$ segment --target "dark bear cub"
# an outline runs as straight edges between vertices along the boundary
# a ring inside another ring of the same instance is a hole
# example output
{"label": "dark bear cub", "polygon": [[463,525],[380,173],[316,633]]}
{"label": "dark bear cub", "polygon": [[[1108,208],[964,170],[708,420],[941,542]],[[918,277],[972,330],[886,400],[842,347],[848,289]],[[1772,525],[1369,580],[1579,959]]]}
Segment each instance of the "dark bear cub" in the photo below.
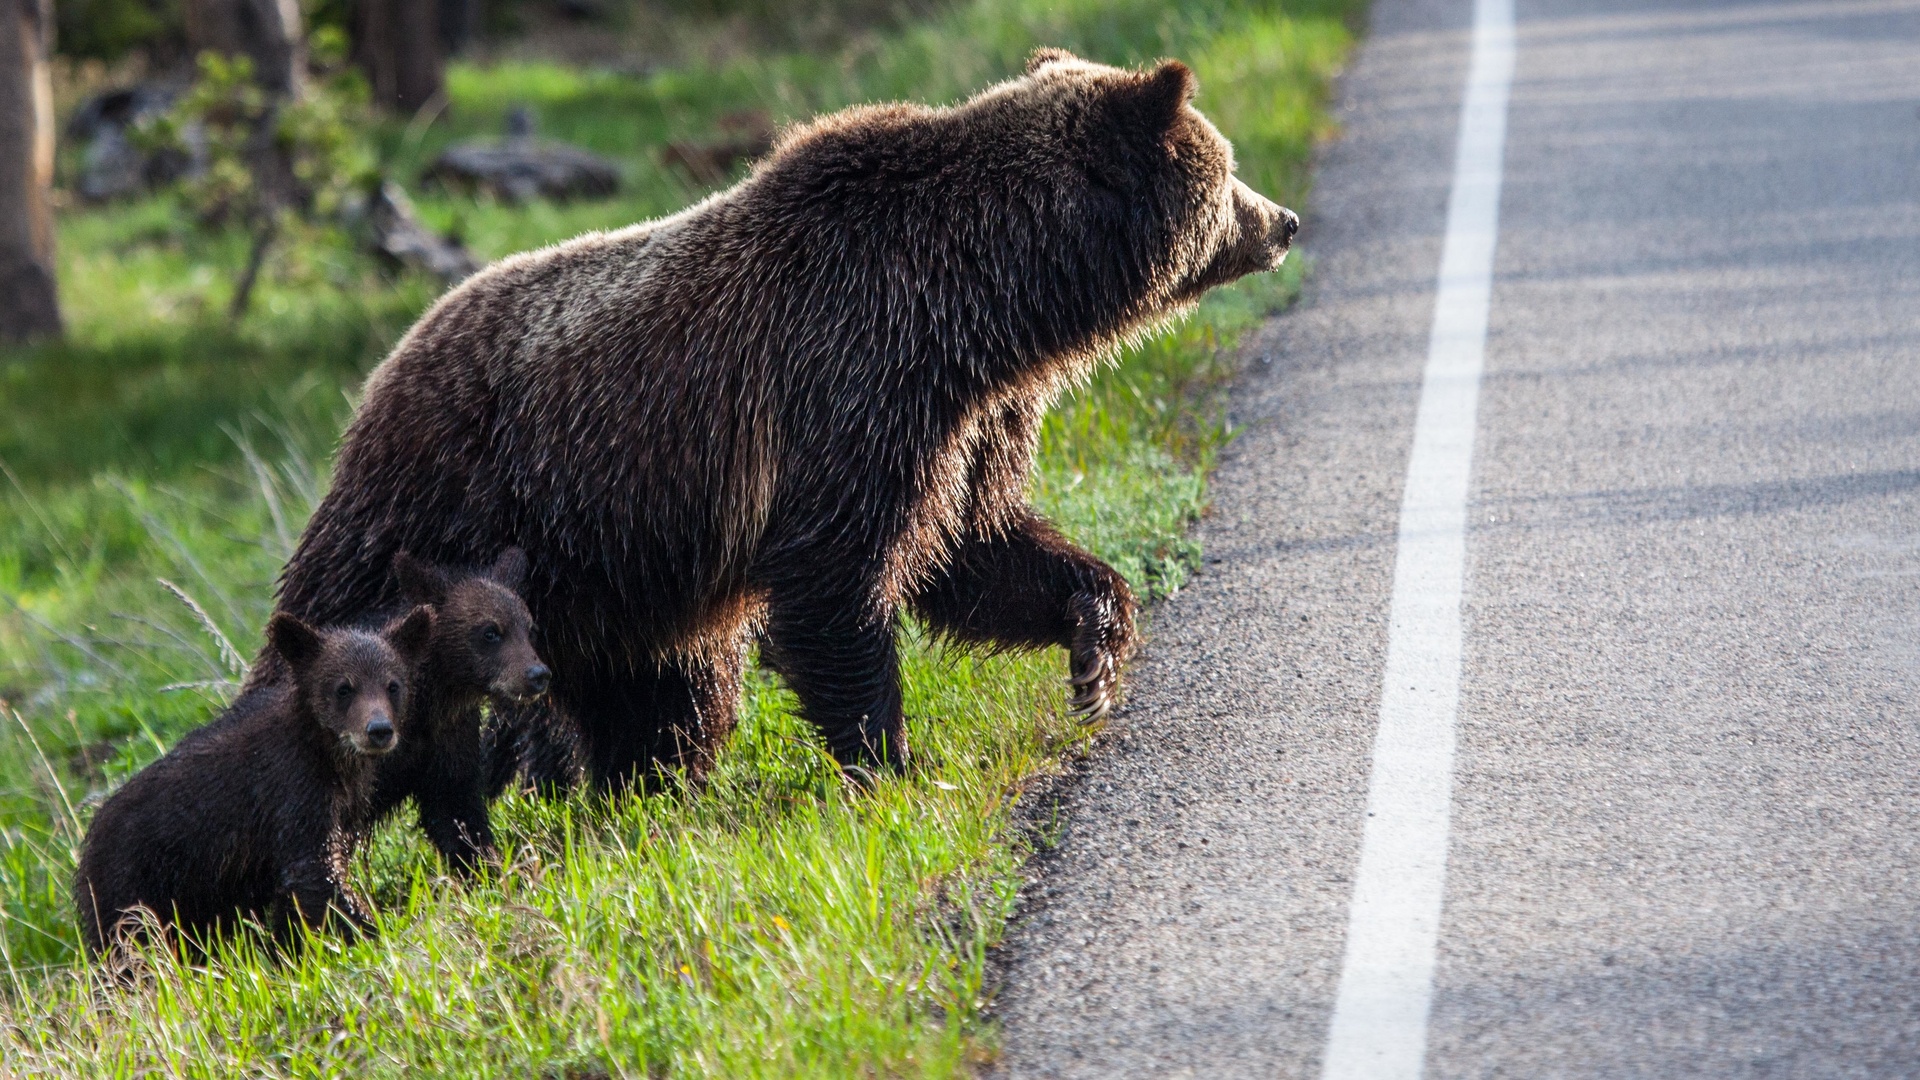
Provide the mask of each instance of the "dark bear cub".
{"label": "dark bear cub", "polygon": [[284,613],[272,618],[266,636],[291,677],[247,691],[216,720],[183,738],[168,754],[133,777],[99,809],[84,843],[73,890],[87,948],[98,954],[138,928],[142,908],[160,923],[196,938],[232,926],[243,916],[262,915],[278,941],[288,940],[295,922],[353,933],[368,926],[368,909],[346,884],[347,863],[369,807],[376,761],[405,741],[398,721],[406,714],[412,668],[424,654],[433,630],[431,611],[418,607],[380,633],[342,629],[319,631]]}
{"label": "dark bear cub", "polygon": [[379,822],[411,797],[415,802],[420,826],[453,869],[466,875],[495,854],[487,809],[491,772],[483,740],[480,710],[484,701],[504,705],[526,703],[546,691],[550,673],[531,645],[532,619],[517,590],[524,576],[527,558],[519,548],[508,548],[488,570],[456,573],[398,553],[393,569],[407,603],[429,605],[435,616],[431,640],[417,664],[414,697],[404,722],[402,746],[379,763],[368,825]]}

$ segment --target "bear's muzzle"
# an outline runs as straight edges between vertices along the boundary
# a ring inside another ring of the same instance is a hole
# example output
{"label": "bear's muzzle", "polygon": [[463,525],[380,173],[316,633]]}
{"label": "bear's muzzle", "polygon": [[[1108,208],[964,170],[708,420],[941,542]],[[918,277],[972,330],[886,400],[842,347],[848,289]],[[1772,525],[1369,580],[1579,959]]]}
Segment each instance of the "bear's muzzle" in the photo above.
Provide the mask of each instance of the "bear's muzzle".
{"label": "bear's muzzle", "polygon": [[1281,266],[1300,227],[1300,219],[1294,212],[1263,197],[1235,177],[1230,191],[1232,228],[1213,260],[1176,291],[1176,299],[1194,300],[1203,292],[1250,274],[1276,270]]}
{"label": "bear's muzzle", "polygon": [[1241,274],[1275,270],[1281,265],[1300,226],[1298,215],[1264,197],[1236,178],[1233,182],[1233,194],[1235,213],[1240,232],[1239,254],[1242,260]]}

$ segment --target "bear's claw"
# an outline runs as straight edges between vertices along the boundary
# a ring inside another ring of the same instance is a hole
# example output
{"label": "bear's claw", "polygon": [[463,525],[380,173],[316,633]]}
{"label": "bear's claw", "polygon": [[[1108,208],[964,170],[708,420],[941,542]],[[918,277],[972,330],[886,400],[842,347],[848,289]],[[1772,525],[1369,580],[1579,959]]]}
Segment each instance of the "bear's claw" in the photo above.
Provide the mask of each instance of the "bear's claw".
{"label": "bear's claw", "polygon": [[1103,658],[1102,663],[1097,667],[1082,674],[1068,677],[1067,684],[1077,689],[1083,688],[1097,681],[1104,672],[1107,666]]}
{"label": "bear's claw", "polygon": [[[1067,684],[1076,691],[1069,701],[1069,711],[1089,721],[1104,717],[1113,708],[1118,679],[1118,663],[1113,653],[1104,648],[1094,651],[1082,670],[1070,677]],[[1076,663],[1075,668],[1084,666]]]}
{"label": "bear's claw", "polygon": [[1088,590],[1075,598],[1076,631],[1071,653],[1071,674],[1066,681],[1072,692],[1068,705],[1070,714],[1083,723],[1095,723],[1105,718],[1117,705],[1120,670],[1133,647],[1133,600],[1117,574],[1107,590]]}

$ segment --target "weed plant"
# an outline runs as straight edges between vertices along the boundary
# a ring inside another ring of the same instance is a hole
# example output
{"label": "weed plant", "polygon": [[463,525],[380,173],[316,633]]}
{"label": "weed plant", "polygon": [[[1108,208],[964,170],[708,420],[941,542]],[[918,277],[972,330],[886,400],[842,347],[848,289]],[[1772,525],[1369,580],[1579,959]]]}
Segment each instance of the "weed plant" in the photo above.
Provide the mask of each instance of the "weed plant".
{"label": "weed plant", "polygon": [[[1062,655],[985,655],[943,646],[908,626],[903,665],[914,768],[850,792],[774,677],[754,673],[739,727],[707,787],[615,801],[509,798],[495,807],[505,867],[467,887],[443,879],[431,849],[403,822],[380,832],[354,871],[381,911],[379,936],[349,946],[325,938],[278,964],[240,937],[196,967],[149,955],[137,990],[111,990],[80,958],[66,890],[80,836],[98,799],[224,703],[258,642],[276,573],[325,484],[326,460],[361,376],[432,296],[422,280],[389,280],[324,230],[279,249],[246,322],[227,326],[219,273],[245,238],[187,230],[164,199],[66,216],[60,230],[64,297],[74,333],[63,343],[0,354],[0,878],[0,1076],[965,1076],[994,1054],[993,1031],[981,1021],[987,956],[1011,911],[1026,843],[1011,823],[1014,800],[1090,735],[1065,715]],[[1057,43],[1111,63],[1181,56],[1199,73],[1203,108],[1236,143],[1244,178],[1297,207],[1328,84],[1350,43],[1345,0],[1141,2],[975,0],[835,56],[784,55],[637,77],[530,64],[455,69],[447,129],[380,132],[391,168],[414,169],[449,139],[492,130],[511,106],[531,106],[545,134],[589,145],[623,161],[627,191],[612,202],[516,207],[433,193],[422,209],[487,257],[676,209],[702,192],[655,164],[657,147],[747,108],[787,119],[865,99],[952,100],[1016,70],[1032,46]],[[1187,530],[1205,507],[1205,473],[1226,436],[1220,397],[1240,335],[1291,296],[1299,274],[1296,269],[1220,292],[1186,322],[1126,352],[1049,415],[1033,493],[1039,505],[1150,595],[1177,589],[1198,559]]]}

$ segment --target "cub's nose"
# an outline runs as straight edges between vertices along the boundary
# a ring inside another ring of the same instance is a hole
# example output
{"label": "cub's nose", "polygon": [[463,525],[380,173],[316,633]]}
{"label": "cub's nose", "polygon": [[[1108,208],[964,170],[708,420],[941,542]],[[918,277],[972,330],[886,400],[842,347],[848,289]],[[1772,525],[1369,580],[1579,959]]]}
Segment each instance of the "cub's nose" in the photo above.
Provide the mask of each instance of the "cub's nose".
{"label": "cub's nose", "polygon": [[382,750],[390,748],[395,740],[395,730],[391,720],[384,716],[376,716],[368,722],[365,728],[365,734],[368,745],[373,749]]}
{"label": "cub's nose", "polygon": [[1279,242],[1284,247],[1289,246],[1300,228],[1300,218],[1292,211],[1285,208],[1279,208],[1278,216],[1273,228]]}
{"label": "cub's nose", "polygon": [[550,684],[551,672],[545,665],[536,663],[528,668],[525,674],[526,683],[530,694],[537,695],[544,693]]}

